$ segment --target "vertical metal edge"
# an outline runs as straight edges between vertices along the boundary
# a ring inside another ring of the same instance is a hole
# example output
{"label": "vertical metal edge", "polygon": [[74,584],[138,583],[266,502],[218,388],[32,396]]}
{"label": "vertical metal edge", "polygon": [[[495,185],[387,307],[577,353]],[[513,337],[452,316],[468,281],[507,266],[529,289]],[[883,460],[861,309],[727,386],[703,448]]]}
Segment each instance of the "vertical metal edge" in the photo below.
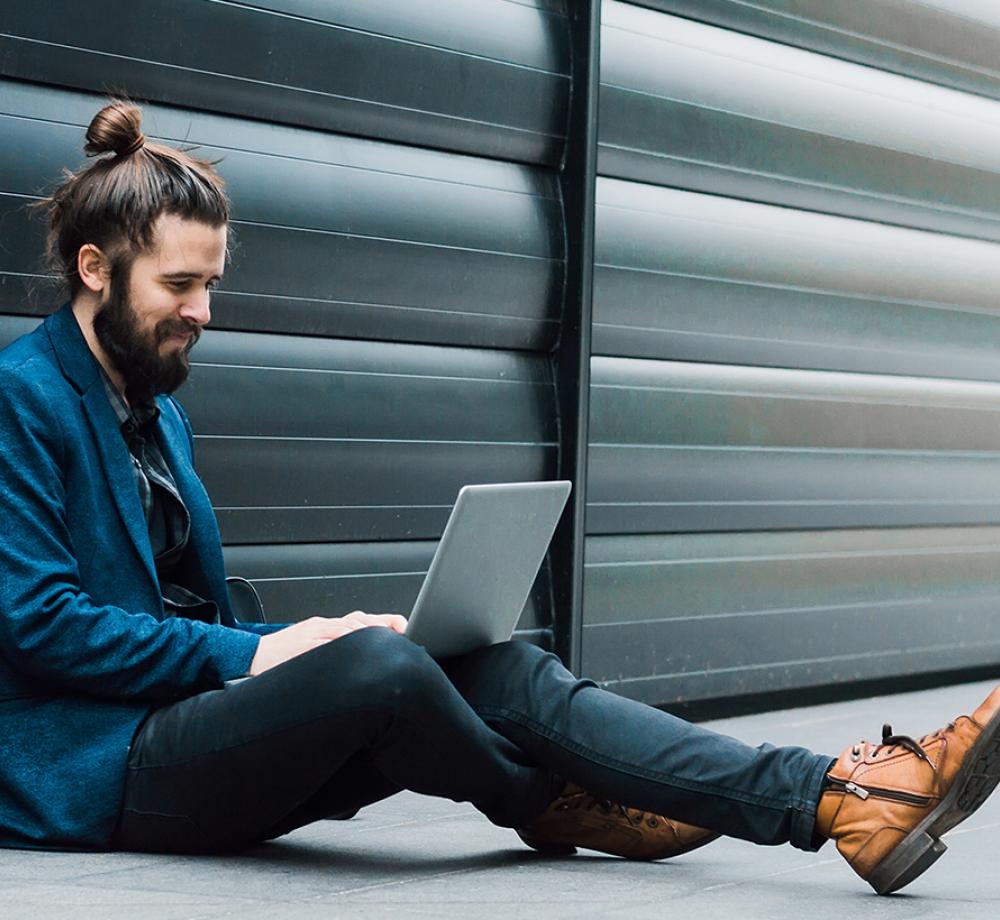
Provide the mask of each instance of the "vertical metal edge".
{"label": "vertical metal edge", "polygon": [[580,674],[582,648],[585,532],[589,427],[591,332],[594,257],[598,103],[600,68],[600,32],[601,0],[568,0],[572,72],[572,86],[565,147],[559,173],[565,236],[565,276],[563,309],[559,340],[553,353],[559,430],[559,477],[573,481],[572,496],[554,537],[551,553],[553,580],[553,626],[555,651],[574,673]]}

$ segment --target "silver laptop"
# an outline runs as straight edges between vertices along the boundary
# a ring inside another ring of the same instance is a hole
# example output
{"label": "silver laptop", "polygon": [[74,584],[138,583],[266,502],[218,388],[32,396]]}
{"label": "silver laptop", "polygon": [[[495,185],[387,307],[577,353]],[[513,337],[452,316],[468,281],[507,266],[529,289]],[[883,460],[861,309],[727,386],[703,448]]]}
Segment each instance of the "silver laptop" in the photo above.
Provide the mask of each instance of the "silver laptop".
{"label": "silver laptop", "polygon": [[411,613],[405,634],[436,658],[444,658],[510,639],[572,487],[569,481],[540,482],[468,485],[461,489]]}

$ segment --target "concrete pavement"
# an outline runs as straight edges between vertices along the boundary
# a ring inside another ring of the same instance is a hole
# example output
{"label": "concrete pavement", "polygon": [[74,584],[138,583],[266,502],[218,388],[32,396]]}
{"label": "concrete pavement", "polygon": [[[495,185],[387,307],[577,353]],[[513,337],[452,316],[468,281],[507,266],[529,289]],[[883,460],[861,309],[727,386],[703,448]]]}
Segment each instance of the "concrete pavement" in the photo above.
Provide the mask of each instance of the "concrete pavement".
{"label": "concrete pavement", "polygon": [[[910,918],[939,916],[955,920],[984,920],[1000,916],[1000,793],[947,838],[949,852],[927,873],[898,895],[879,899],[847,869],[831,845],[815,855],[724,840],[673,861],[652,864],[632,863],[591,853],[568,858],[545,858],[524,848],[512,832],[494,827],[468,807],[406,793],[366,810],[349,822],[323,822],[235,857],[188,857],[0,851],[0,917],[15,920],[261,920],[405,917],[422,918],[502,918],[506,920],[589,918],[636,920],[676,917],[719,918]],[[920,735],[977,706],[993,685],[982,683],[715,721],[710,726],[750,742],[797,743],[833,754],[860,737],[877,738],[885,720],[899,732]]]}

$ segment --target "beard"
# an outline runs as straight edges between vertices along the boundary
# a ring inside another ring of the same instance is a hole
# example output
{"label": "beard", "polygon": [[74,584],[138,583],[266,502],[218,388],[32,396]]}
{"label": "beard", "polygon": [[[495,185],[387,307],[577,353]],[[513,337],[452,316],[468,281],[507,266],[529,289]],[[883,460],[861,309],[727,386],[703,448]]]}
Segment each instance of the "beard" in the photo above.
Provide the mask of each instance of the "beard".
{"label": "beard", "polygon": [[[129,297],[130,279],[130,266],[121,266],[113,271],[108,296],[95,315],[93,323],[94,332],[106,356],[124,380],[126,399],[148,402],[158,395],[172,393],[186,381],[190,370],[189,353],[200,337],[201,330],[198,325],[177,317],[166,317],[149,330],[142,329]],[[191,335],[188,344],[181,349],[165,356],[160,354],[160,345],[172,335]]]}

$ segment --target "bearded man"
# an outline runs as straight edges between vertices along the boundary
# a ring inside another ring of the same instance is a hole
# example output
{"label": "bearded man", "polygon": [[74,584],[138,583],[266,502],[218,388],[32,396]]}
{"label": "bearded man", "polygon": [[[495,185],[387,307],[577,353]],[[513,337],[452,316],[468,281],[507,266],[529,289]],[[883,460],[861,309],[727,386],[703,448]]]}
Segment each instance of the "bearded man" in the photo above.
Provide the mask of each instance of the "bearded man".
{"label": "bearded man", "polygon": [[210,165],[172,148],[145,142],[137,107],[117,102],[99,112],[88,129],[86,149],[98,162],[69,176],[43,205],[50,222],[50,254],[70,293],[69,303],[0,354],[0,713],[0,846],[113,848],[167,852],[222,851],[269,839],[321,818],[352,811],[404,789],[465,801],[539,850],[570,853],[579,845],[637,859],[677,856],[726,834],[764,844],[788,843],[812,851],[832,837],[853,868],[881,894],[896,890],[923,873],[945,850],[940,837],[979,807],[1000,780],[1000,687],[974,712],[919,740],[886,732],[881,743],[849,745],[837,760],[796,747],[750,747],[576,679],[555,657],[523,642],[506,642],[437,663],[402,635],[404,618],[359,612],[278,626],[238,624],[228,602],[219,532],[208,497],[195,472],[191,426],[172,393],[187,378],[190,351],[210,317],[210,294],[225,269],[229,212],[222,181]]}

